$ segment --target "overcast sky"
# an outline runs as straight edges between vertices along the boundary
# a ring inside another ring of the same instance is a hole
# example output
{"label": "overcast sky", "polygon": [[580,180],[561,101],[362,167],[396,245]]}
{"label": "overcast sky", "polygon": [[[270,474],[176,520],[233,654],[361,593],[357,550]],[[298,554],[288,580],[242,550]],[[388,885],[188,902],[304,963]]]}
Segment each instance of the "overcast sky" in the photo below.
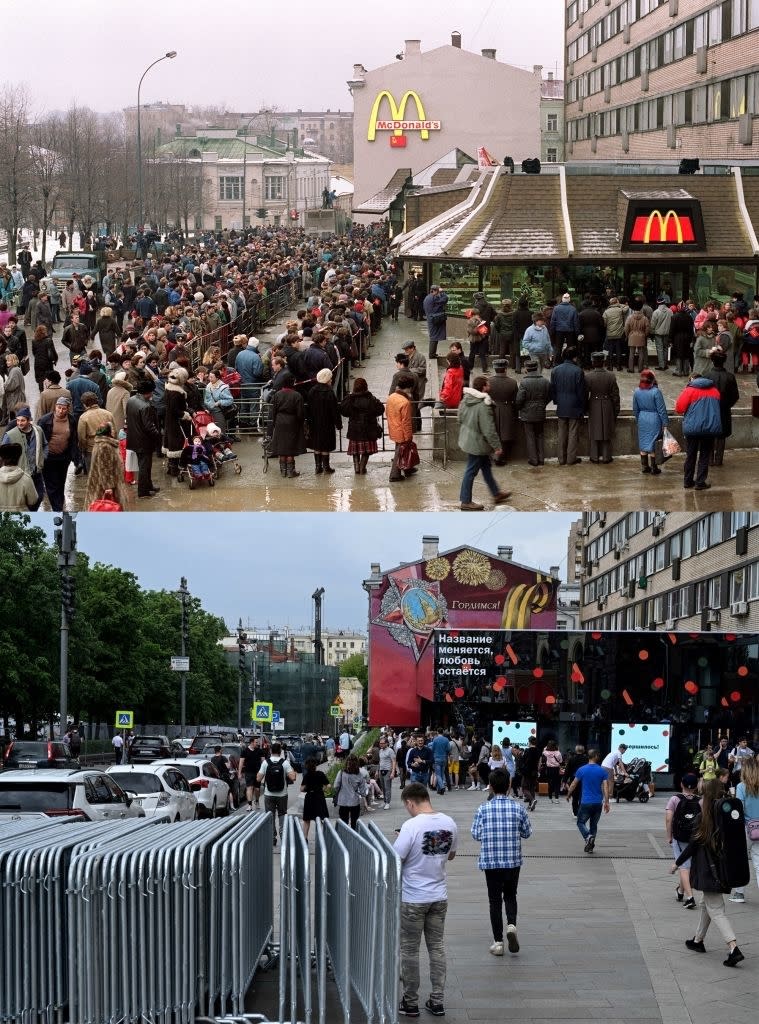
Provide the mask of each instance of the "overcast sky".
{"label": "overcast sky", "polygon": [[[452,513],[209,513],[81,514],[77,516],[77,546],[95,560],[134,572],[145,589],[175,590],[184,574],[191,592],[200,598],[205,608],[235,627],[239,618],[255,626],[309,628],[312,618],[311,595],[317,587],[325,587],[324,622],[328,628],[366,629],[367,607],[362,581],[369,576],[371,562],[379,562],[384,570],[421,558],[422,535],[438,535],[442,552],[466,543],[495,554],[499,545],[512,545],[516,562],[545,570],[559,564],[561,578],[566,576],[567,537],[574,513],[513,513],[504,511],[469,516]],[[33,520],[53,536],[52,514],[38,513]]]}
{"label": "overcast sky", "polygon": [[[6,0],[1,4],[4,36],[0,81],[28,85],[37,109],[62,111],[72,100],[100,111],[118,110],[135,103],[139,77],[151,62],[172,49],[179,55],[154,67],[144,81],[141,102],[165,101],[190,105],[224,105],[231,110],[257,110],[262,103],[278,105],[281,109],[353,109],[346,83],[356,62],[372,69],[391,62],[408,38],[420,38],[425,51],[450,42],[451,30],[460,30],[464,49],[496,48],[498,60],[531,69],[534,63],[561,74],[565,4],[560,0],[387,0],[374,4],[355,3],[351,0],[292,0],[285,4],[247,0],[227,0],[219,5],[202,0],[133,0],[122,6],[82,0],[34,0]],[[506,105],[504,115],[519,116]]]}

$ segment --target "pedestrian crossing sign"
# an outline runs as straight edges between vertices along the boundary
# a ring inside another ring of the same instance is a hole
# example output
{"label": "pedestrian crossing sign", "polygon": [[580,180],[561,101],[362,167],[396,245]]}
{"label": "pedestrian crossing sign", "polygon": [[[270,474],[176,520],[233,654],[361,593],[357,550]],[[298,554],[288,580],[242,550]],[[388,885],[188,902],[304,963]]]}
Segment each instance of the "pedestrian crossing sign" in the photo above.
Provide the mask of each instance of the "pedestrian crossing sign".
{"label": "pedestrian crossing sign", "polygon": [[134,724],[134,713],[131,711],[117,710],[115,724],[116,728],[123,729],[132,729]]}
{"label": "pedestrian crossing sign", "polygon": [[273,717],[273,703],[269,702],[257,702],[251,707],[251,721],[260,723],[263,722],[271,722]]}

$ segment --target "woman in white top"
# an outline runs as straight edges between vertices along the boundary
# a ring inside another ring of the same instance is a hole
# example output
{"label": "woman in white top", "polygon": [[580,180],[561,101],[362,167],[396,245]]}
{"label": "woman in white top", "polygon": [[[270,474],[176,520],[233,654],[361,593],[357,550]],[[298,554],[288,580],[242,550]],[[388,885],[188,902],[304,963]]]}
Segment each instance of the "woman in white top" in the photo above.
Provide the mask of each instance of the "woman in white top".
{"label": "woman in white top", "polygon": [[561,785],[561,772],[563,761],[563,757],[558,748],[555,740],[549,740],[546,745],[542,757],[546,770],[549,800],[553,803],[554,799],[558,805]]}
{"label": "woman in white top", "polygon": [[506,764],[501,747],[497,744],[493,744],[491,750],[488,765],[490,771],[499,770],[503,770],[506,766]]}

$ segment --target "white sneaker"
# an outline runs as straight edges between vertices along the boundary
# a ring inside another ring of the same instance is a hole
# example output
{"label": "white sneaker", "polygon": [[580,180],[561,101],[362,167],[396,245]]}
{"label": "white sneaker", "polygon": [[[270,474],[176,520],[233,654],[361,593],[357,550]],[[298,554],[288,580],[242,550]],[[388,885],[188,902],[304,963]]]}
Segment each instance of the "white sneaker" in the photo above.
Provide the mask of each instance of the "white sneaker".
{"label": "white sneaker", "polygon": [[733,892],[728,898],[729,902],[741,903],[745,903],[745,895],[741,892]]}
{"label": "white sneaker", "polygon": [[515,925],[507,925],[506,937],[509,950],[512,953],[517,953],[520,949]]}
{"label": "white sneaker", "polygon": [[383,807],[384,810],[386,810],[390,809],[390,805],[389,803],[385,803]]}
{"label": "white sneaker", "polygon": [[468,787],[468,791],[473,791],[477,789],[477,788],[478,787],[473,784]]}
{"label": "white sneaker", "polygon": [[489,948],[489,952],[494,956],[504,956],[504,945],[502,941],[494,941]]}

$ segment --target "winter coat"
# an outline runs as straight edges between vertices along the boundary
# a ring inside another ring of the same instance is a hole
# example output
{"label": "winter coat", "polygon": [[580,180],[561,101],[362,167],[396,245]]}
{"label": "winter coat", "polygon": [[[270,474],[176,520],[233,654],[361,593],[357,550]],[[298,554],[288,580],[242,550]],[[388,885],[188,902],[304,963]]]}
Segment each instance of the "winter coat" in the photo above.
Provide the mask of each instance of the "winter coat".
{"label": "winter coat", "polygon": [[413,349],[413,354],[410,356],[408,370],[416,376],[418,380],[417,393],[420,400],[424,397],[427,381],[427,359],[419,352]]}
{"label": "winter coat", "polygon": [[715,335],[708,336],[703,334],[697,334],[693,348],[693,372],[699,376],[707,376],[713,365],[708,354],[717,344]]}
{"label": "winter coat", "polygon": [[446,408],[455,409],[459,406],[463,392],[464,380],[464,369],[461,365],[457,367],[450,367],[446,370],[440,390],[439,397],[440,400]]}
{"label": "winter coat", "polygon": [[412,404],[408,390],[396,390],[388,398],[385,405],[388,437],[397,444],[407,442],[413,439],[412,412]]}
{"label": "winter coat", "polygon": [[739,398],[739,391],[735,375],[731,372],[723,368],[718,369],[713,366],[710,370],[704,374],[705,378],[712,381],[720,393],[720,411],[722,427],[721,436],[726,438],[732,435],[732,424],[731,409],[737,402]]}
{"label": "winter coat", "polygon": [[696,377],[689,382],[676,400],[675,412],[683,416],[683,433],[687,436],[721,436],[722,428],[722,421],[720,413],[720,392],[710,379],[703,377]]}
{"label": "winter coat", "polygon": [[336,432],[342,429],[342,420],[336,396],[330,384],[317,383],[310,390],[308,394],[306,413],[309,426],[308,447],[314,451],[321,452],[333,452],[337,446],[337,439]]}
{"label": "winter coat", "polygon": [[609,339],[621,339],[624,335],[625,320],[629,309],[626,305],[615,304],[607,307],[602,316],[606,329],[606,337]]}
{"label": "winter coat", "polygon": [[673,360],[688,360],[691,355],[694,339],[694,332],[693,319],[685,309],[673,314],[670,327],[671,353]]}
{"label": "winter coat", "polygon": [[106,490],[111,490],[116,501],[126,510],[129,502],[129,492],[124,479],[124,467],[119,454],[119,443],[116,438],[101,436],[95,438],[90,460],[85,498],[85,509],[94,501],[101,499]]}
{"label": "winter coat", "polygon": [[53,411],[58,398],[63,397],[67,397],[71,401],[71,395],[68,390],[60,385],[52,385],[41,392],[37,405],[35,413],[35,418],[37,421],[46,414]]}
{"label": "winter coat", "polygon": [[[2,443],[16,443],[21,445],[22,451],[19,467],[33,476],[41,472],[46,457],[46,442],[44,434],[38,425],[32,424],[30,433],[25,433],[15,426],[9,429],[2,439]],[[30,448],[31,444],[35,445],[32,453]]]}
{"label": "winter coat", "polygon": [[602,346],[606,336],[606,325],[603,316],[594,306],[587,306],[580,311],[579,318],[580,332],[583,336],[583,342],[587,350],[596,350]]}
{"label": "winter coat", "polygon": [[344,398],[340,407],[341,414],[348,418],[347,439],[355,441],[376,441],[378,433],[378,419],[384,412],[384,407],[381,401],[368,391],[361,393],[351,393]]}
{"label": "winter coat", "polygon": [[305,416],[305,405],[302,395],[289,387],[285,387],[275,393],[271,403],[272,433],[271,455],[283,457],[292,457],[305,453],[307,449],[306,445],[304,424]]}
{"label": "winter coat", "polygon": [[26,400],[24,377],[19,366],[15,366],[10,368],[4,381],[4,390],[5,392],[2,407],[5,411],[3,421],[6,422],[13,416],[14,406]]}
{"label": "winter coat", "polygon": [[160,432],[157,413],[150,401],[140,394],[130,396],[126,404],[126,418],[127,448],[138,453],[143,452],[154,452],[160,439]]}
{"label": "winter coat", "polygon": [[539,328],[534,324],[528,328],[523,337],[521,343],[522,350],[527,352],[530,358],[537,359],[541,359],[544,363],[550,360],[552,356],[552,350],[549,332],[546,327]]}
{"label": "winter coat", "polygon": [[234,404],[234,399],[228,385],[222,381],[218,381],[214,387],[210,383],[206,386],[204,396],[204,405],[206,410],[212,413],[218,408],[222,410],[231,408]]}
{"label": "winter coat", "polygon": [[501,346],[506,352],[514,338],[514,315],[513,311],[502,311],[497,314],[493,322],[494,340],[494,350],[498,351]]}
{"label": "winter coat", "polygon": [[565,419],[581,419],[586,411],[588,394],[586,380],[583,371],[574,361],[566,360],[552,370],[550,381],[550,400],[556,405],[557,417]]}
{"label": "winter coat", "polygon": [[668,425],[668,417],[665,403],[661,391],[655,386],[648,389],[636,388],[633,397],[633,411],[637,423],[639,452],[653,453],[655,449],[655,442],[662,435],[663,427]]}
{"label": "winter coat", "polygon": [[107,316],[100,316],[95,323],[95,335],[99,336],[99,342],[100,348],[106,357],[112,355],[116,347],[117,341],[119,334],[116,319],[113,315]]}
{"label": "winter coat", "polygon": [[[68,415],[69,427],[69,443],[67,449],[59,455],[53,456],[46,454],[46,460],[51,459],[58,462],[66,460],[78,462],[80,458],[80,447],[78,437],[77,422],[73,415]],[[54,413],[50,412],[41,417],[37,423],[45,439],[45,447],[49,443],[53,430]]]}
{"label": "winter coat", "polygon": [[463,396],[457,412],[459,427],[458,445],[468,455],[488,455],[493,451],[500,450],[501,442],[496,430],[491,398],[487,393],[467,387],[463,389]]}
{"label": "winter coat", "polygon": [[89,339],[89,334],[84,323],[80,321],[77,325],[72,322],[64,329],[60,344],[69,349],[72,355],[81,354],[86,350]]}
{"label": "winter coat", "polygon": [[613,439],[616,419],[619,415],[621,406],[619,388],[615,374],[602,368],[596,368],[585,372],[588,400],[588,438],[593,441],[609,441]]}
{"label": "winter coat", "polygon": [[16,512],[27,512],[38,503],[38,495],[35,486],[30,476],[20,466],[1,466],[0,471],[0,511]]}
{"label": "winter coat", "polygon": [[240,375],[242,382],[247,384],[260,383],[263,379],[263,362],[259,353],[253,346],[248,346],[238,353],[234,363],[234,368]]}
{"label": "winter coat", "polygon": [[516,409],[517,381],[503,373],[490,375],[488,383],[488,394],[491,399],[497,434],[502,442],[514,441],[516,435],[517,413]]}
{"label": "winter coat", "polygon": [[41,383],[45,378],[48,372],[54,368],[57,362],[57,354],[52,339],[49,337],[41,340],[33,340],[31,344],[31,349],[33,360],[34,376],[37,381]]}
{"label": "winter coat", "polygon": [[532,324],[532,315],[529,309],[518,306],[514,313],[514,328],[515,340],[521,343],[525,333]]}
{"label": "winter coat", "polygon": [[82,414],[84,410],[82,399],[83,394],[90,392],[97,395],[99,405],[101,401],[101,394],[99,386],[87,376],[77,373],[68,379],[68,386],[72,399],[72,412],[78,416]]}
{"label": "winter coat", "polygon": [[441,318],[446,314],[446,309],[448,302],[448,295],[443,291],[436,293],[431,293],[424,298],[423,308],[427,323],[429,341],[437,342],[446,340],[447,334],[446,320]]}
{"label": "winter coat", "polygon": [[650,323],[646,316],[641,312],[634,312],[628,318],[625,323],[624,332],[627,337],[628,346],[631,348],[641,348],[646,346],[648,337],[650,332]]}
{"label": "winter coat", "polygon": [[651,320],[651,329],[653,334],[662,337],[668,337],[670,333],[671,325],[673,314],[667,305],[660,303],[654,311]]}
{"label": "winter coat", "polygon": [[79,419],[77,425],[77,433],[80,449],[87,454],[91,453],[97,431],[109,424],[113,432],[114,425],[112,416],[105,409],[94,407],[85,411]]}
{"label": "winter coat", "polygon": [[169,458],[175,459],[180,457],[188,437],[183,428],[183,422],[193,429],[188,418],[189,414],[187,410],[187,398],[184,387],[180,384],[169,382],[165,385],[164,396],[164,404],[165,414],[162,451]]}
{"label": "winter coat", "polygon": [[128,400],[132,393],[132,387],[126,379],[124,380],[114,380],[106,398],[105,407],[113,416],[116,434],[124,427],[126,416],[126,405]]}
{"label": "winter coat", "polygon": [[550,383],[548,379],[543,377],[539,370],[525,372],[519,384],[516,399],[519,419],[524,422],[544,422],[546,417],[546,407],[550,399]]}
{"label": "winter coat", "polygon": [[575,306],[570,302],[562,301],[555,306],[550,321],[550,328],[553,333],[579,333],[580,324],[578,313]]}

